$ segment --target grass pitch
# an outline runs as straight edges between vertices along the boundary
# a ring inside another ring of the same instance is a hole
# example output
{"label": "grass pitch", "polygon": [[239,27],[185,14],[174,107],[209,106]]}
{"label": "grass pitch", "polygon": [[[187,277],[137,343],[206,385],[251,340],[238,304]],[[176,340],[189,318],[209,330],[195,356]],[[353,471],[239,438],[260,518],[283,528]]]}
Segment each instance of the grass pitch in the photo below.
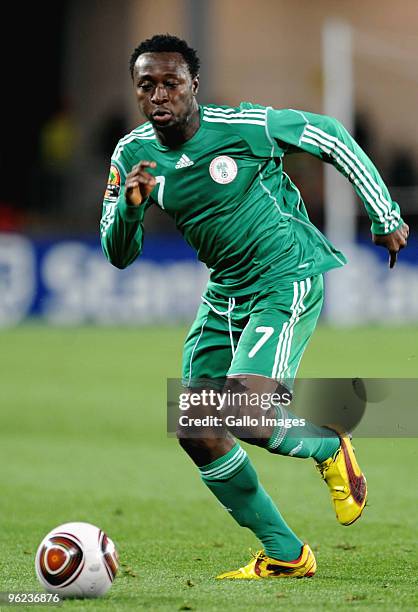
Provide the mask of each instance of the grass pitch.
{"label": "grass pitch", "polygon": [[[179,375],[181,348],[186,329],[163,328],[133,329],[57,329],[29,326],[1,332],[0,375],[0,591],[41,591],[34,573],[34,553],[42,537],[57,524],[76,520],[92,522],[104,529],[116,542],[122,562],[121,572],[107,596],[100,600],[64,602],[64,610],[243,610],[325,610],[338,609],[410,610],[418,607],[416,506],[418,449],[415,439],[356,440],[356,449],[369,481],[370,503],[362,519],[349,529],[336,523],[325,485],[320,480],[310,461],[276,456],[246,445],[262,480],[293,529],[312,546],[318,560],[318,573],[312,580],[279,580],[248,582],[216,582],[213,577],[219,572],[238,567],[249,560],[248,548],[259,548],[251,533],[238,527],[201,483],[196,469],[165,430],[165,379]],[[418,371],[418,328],[339,330],[319,328],[302,360],[301,376],[417,377]]]}

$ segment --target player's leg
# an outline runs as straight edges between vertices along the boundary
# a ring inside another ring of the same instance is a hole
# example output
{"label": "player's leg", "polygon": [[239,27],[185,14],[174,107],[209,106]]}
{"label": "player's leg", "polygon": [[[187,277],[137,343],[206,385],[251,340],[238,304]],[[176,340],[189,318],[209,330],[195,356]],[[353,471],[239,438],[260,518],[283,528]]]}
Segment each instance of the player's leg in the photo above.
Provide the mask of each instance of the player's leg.
{"label": "player's leg", "polygon": [[[323,287],[322,276],[292,283],[277,290],[270,290],[263,295],[252,305],[248,323],[240,339],[232,362],[228,372],[228,386],[232,392],[240,389],[251,397],[254,393],[266,398],[273,397],[280,383],[282,390],[291,391],[298,367],[304,351],[315,328],[323,302]],[[288,426],[296,417],[287,406],[289,402],[278,402],[270,408],[264,411],[265,416],[278,422],[277,426],[263,427],[258,440],[254,438],[251,442],[266,447],[270,452],[303,458],[312,457],[318,462],[323,462],[336,452],[340,444],[338,435],[326,428],[317,426],[307,421],[304,426]],[[251,414],[251,405],[247,411]]]}
{"label": "player's leg", "polygon": [[[259,482],[255,469],[245,451],[226,430],[205,428],[198,431],[188,427],[179,427],[178,434],[180,444],[198,467],[203,481],[236,521],[242,526],[249,528],[260,539],[268,556],[263,559],[259,558],[257,564],[267,565],[265,559],[271,557],[270,562],[277,565],[277,559],[281,559],[286,566],[285,570],[275,567],[276,575],[312,575],[314,562],[313,556],[288,526],[270,497]],[[202,385],[214,381],[212,388],[217,389],[217,382],[224,378],[232,358],[231,336],[240,332],[225,315],[218,315],[208,306],[203,304],[186,340],[183,358],[183,383],[189,386],[189,393],[202,392]],[[201,417],[206,415],[219,416],[215,406],[205,405],[196,406],[189,415],[197,414]],[[260,570],[263,577],[274,572],[265,568]],[[226,312],[221,306],[218,312]],[[289,566],[289,561],[298,561]]]}
{"label": "player's leg", "polygon": [[[303,353],[316,325],[323,301],[322,276],[292,284],[292,291],[271,292],[263,297],[252,308],[249,321],[241,337],[228,373],[228,386],[250,396],[255,393],[271,396],[280,381],[291,389]],[[338,520],[345,525],[352,524],[361,514],[367,499],[366,481],[356,461],[349,437],[339,432],[307,422],[302,426],[289,426],[295,415],[281,403],[270,408],[266,415],[277,419],[277,425],[263,428],[257,432],[245,431],[243,437],[250,437],[249,442],[263,446],[273,453],[304,458],[313,457],[330,490]],[[233,429],[233,434],[242,439],[244,433]]]}
{"label": "player's leg", "polygon": [[228,453],[199,468],[202,479],[224,507],[240,526],[249,528],[262,543],[264,550],[259,552],[246,567],[236,572],[227,572],[217,578],[249,579],[271,577],[295,577],[312,576],[316,570],[316,561],[310,548],[300,540],[287,524],[271,498],[260,483],[256,472],[247,454],[237,442]]}
{"label": "player's leg", "polygon": [[[190,433],[179,430],[178,434],[180,444],[189,455],[198,467],[202,480],[215,496],[221,504],[240,526],[249,528],[258,538],[262,543],[266,555],[276,560],[291,561],[299,558],[304,544],[289,527],[271,498],[260,483],[256,471],[245,450],[228,433],[224,439],[215,439],[209,434],[207,438],[190,439]],[[205,456],[217,457],[205,464],[200,464],[200,459]]]}

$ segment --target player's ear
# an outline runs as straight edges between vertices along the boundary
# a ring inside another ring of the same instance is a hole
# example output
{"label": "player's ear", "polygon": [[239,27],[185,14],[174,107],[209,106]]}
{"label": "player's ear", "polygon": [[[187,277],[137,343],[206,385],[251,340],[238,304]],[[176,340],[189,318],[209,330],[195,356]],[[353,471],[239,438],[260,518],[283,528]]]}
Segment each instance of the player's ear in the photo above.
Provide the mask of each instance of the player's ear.
{"label": "player's ear", "polygon": [[192,80],[192,92],[194,96],[196,96],[198,92],[199,86],[199,75],[196,75]]}

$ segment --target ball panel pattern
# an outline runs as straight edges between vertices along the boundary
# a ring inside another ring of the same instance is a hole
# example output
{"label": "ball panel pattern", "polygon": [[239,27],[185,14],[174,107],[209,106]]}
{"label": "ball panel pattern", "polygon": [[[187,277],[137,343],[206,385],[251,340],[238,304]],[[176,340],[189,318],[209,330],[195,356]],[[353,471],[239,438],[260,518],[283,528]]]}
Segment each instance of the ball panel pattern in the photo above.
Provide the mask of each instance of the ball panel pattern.
{"label": "ball panel pattern", "polygon": [[64,587],[74,582],[81,572],[84,566],[84,554],[80,544],[77,538],[71,534],[55,534],[46,541],[43,545],[39,555],[39,569],[42,576],[46,583],[54,587]]}

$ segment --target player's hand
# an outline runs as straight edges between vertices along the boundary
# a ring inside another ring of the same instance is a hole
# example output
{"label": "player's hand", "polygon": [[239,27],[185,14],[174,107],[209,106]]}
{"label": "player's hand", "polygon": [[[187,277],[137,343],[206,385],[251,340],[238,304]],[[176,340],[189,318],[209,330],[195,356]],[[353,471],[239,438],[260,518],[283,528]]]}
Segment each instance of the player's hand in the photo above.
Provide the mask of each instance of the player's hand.
{"label": "player's hand", "polygon": [[139,206],[149,195],[155,186],[156,184],[156,178],[146,171],[146,168],[156,168],[156,162],[147,160],[138,162],[127,175],[125,183],[125,200],[130,205]]}
{"label": "player's hand", "polygon": [[389,267],[392,268],[395,266],[397,259],[397,255],[400,249],[404,248],[407,244],[407,240],[409,235],[409,227],[405,222],[402,226],[393,232],[385,235],[378,235],[372,234],[372,239],[374,244],[386,248],[389,252]]}

